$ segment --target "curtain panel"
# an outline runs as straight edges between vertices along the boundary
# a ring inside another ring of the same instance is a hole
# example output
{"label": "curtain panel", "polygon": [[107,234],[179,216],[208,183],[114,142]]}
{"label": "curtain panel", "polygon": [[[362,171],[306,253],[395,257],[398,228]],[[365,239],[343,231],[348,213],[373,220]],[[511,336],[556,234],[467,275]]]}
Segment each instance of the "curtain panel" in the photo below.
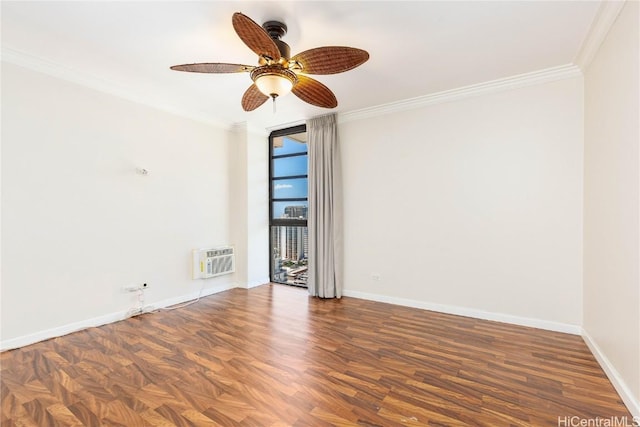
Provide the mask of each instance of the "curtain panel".
{"label": "curtain panel", "polygon": [[337,130],[336,116],[334,114],[307,120],[308,165],[308,173],[309,181],[308,202],[309,200],[308,219],[309,259],[307,284],[310,295],[322,298],[341,298],[343,285],[343,259],[342,214],[342,182]]}

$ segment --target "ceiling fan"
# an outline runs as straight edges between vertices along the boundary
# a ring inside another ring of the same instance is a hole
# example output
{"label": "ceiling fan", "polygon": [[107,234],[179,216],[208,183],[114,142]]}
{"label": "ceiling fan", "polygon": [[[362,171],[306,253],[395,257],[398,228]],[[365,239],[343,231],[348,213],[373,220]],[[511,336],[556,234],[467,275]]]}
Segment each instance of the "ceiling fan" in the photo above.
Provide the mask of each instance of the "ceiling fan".
{"label": "ceiling fan", "polygon": [[245,111],[251,111],[259,107],[271,97],[275,103],[276,98],[291,92],[307,103],[324,108],[336,108],[337,99],[331,90],[321,83],[305,74],[336,74],[355,68],[368,60],[369,54],[365,51],[357,48],[338,46],[327,46],[307,50],[291,57],[289,45],[279,39],[286,34],[287,27],[284,23],[276,21],[265,22],[262,27],[242,13],[235,12],[232,19],[233,26],[240,39],[254,52],[259,56],[258,66],[224,63],[199,63],[170,66],[171,70],[204,73],[230,73],[249,72],[253,83],[245,92],[242,98],[242,106]]}

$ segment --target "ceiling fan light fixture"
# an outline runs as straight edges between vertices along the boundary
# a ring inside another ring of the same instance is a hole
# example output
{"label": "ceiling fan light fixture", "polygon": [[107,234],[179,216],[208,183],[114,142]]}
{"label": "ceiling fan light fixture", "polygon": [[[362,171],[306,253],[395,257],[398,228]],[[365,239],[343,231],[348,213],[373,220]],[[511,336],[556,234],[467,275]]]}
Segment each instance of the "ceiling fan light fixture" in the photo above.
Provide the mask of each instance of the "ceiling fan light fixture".
{"label": "ceiling fan light fixture", "polygon": [[289,93],[297,82],[297,77],[295,73],[278,65],[268,65],[255,68],[251,73],[251,77],[258,88],[263,94],[272,98],[283,96]]}

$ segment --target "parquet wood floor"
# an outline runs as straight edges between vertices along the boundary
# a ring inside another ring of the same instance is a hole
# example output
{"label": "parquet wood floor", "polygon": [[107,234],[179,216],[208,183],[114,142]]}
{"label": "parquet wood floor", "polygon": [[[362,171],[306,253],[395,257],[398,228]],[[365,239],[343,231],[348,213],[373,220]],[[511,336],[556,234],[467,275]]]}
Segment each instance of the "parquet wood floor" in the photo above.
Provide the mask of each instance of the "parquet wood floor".
{"label": "parquet wood floor", "polygon": [[583,419],[631,417],[581,337],[355,299],[321,300],[307,297],[306,290],[278,285],[266,285],[249,290],[236,289],[213,295],[187,307],[170,311],[147,314],[98,328],[93,328],[1,354],[1,426],[16,426],[427,426],[558,426],[559,417],[575,416]]}

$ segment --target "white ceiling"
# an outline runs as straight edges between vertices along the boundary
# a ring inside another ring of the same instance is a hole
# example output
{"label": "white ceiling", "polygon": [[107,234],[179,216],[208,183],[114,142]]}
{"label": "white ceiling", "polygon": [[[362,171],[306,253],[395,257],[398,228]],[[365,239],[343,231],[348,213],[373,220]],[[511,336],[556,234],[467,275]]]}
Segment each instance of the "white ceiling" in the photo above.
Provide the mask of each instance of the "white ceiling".
{"label": "white ceiling", "polygon": [[[578,52],[600,5],[600,1],[334,1],[256,2],[246,1],[172,2],[130,1],[110,2],[86,1],[63,2],[1,1],[3,59],[25,58],[95,87],[189,116],[229,125],[245,121],[258,128],[268,128],[335,111],[344,113],[497,79],[572,63]],[[170,65],[198,62],[225,62],[255,65],[258,57],[235,35],[230,16],[238,10],[260,24],[267,20],[283,20],[290,30],[283,40],[291,46],[292,54],[315,47],[330,45],[344,45],[366,49],[370,54],[370,60],[356,69],[340,74],[314,77],[333,90],[340,103],[336,109],[328,110],[308,105],[292,95],[278,99],[276,114],[268,103],[250,113],[242,111],[240,100],[251,81],[247,73],[216,75],[176,72],[169,69]]]}

